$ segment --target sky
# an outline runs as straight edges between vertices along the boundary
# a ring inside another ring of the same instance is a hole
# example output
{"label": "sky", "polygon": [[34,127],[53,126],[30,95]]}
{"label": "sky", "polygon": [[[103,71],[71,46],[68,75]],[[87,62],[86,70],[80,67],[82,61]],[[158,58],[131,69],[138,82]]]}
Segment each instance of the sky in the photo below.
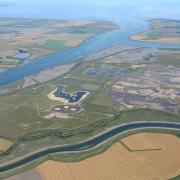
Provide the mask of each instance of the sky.
{"label": "sky", "polygon": [[136,16],[146,18],[151,18],[158,17],[163,18],[180,19],[180,0],[87,0],[29,0],[0,0],[0,17],[26,17],[49,18],[69,18],[73,19],[77,18],[92,19],[97,18],[103,19],[107,18],[109,19],[118,18],[118,16]]}

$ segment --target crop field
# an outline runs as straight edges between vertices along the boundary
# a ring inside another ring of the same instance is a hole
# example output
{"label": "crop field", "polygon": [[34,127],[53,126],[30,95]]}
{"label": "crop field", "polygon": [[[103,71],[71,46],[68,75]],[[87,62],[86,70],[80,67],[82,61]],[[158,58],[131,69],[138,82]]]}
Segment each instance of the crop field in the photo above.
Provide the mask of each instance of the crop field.
{"label": "crop field", "polygon": [[180,172],[180,161],[179,157],[180,147],[180,142],[179,138],[173,135],[166,134],[160,133],[139,133],[127,137],[123,139],[116,143],[102,154],[83,160],[79,162],[69,163],[58,162],[52,161],[47,161],[42,164],[38,166],[32,171],[20,174],[6,180],[16,180],[15,177],[20,179],[26,175],[28,177],[35,174],[38,179],[43,180],[51,180],[49,179],[57,180],[63,179],[70,180],[79,180],[83,179],[90,180],[94,179],[99,180],[108,180],[110,179],[115,180],[119,180],[119,177],[123,177],[124,180],[128,180],[132,179],[137,180],[143,180],[156,179],[160,180],[169,179],[177,176]]}
{"label": "crop field", "polygon": [[134,151],[145,151],[158,150],[169,149],[169,147],[173,148],[174,147],[177,145],[178,149],[179,147],[180,143],[178,138],[174,138],[176,137],[173,135],[157,133],[140,133],[133,135],[123,139],[121,141],[129,150],[133,152]]}
{"label": "crop field", "polygon": [[6,139],[0,138],[0,154],[7,151],[8,149],[9,151],[9,149],[13,144],[13,142]]}
{"label": "crop field", "polygon": [[18,175],[13,176],[11,177],[5,179],[7,180],[33,180],[31,179],[36,180],[45,180],[43,178],[37,170],[33,170],[29,171],[25,173]]}

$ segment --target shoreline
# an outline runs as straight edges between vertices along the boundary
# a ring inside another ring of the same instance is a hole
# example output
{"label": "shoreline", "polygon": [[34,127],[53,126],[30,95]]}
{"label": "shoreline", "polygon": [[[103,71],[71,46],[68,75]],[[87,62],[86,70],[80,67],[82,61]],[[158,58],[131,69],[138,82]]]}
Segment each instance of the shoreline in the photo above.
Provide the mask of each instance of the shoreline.
{"label": "shoreline", "polygon": [[[175,45],[179,45],[180,43],[180,38],[162,38],[154,40],[148,39],[144,39],[146,38],[143,34],[139,33],[137,34],[135,34],[131,36],[130,37],[131,40],[140,42],[153,43],[168,44]],[[147,33],[147,31],[145,32],[141,32],[143,33]]]}
{"label": "shoreline", "polygon": [[[180,21],[178,18],[177,20],[173,19],[163,18],[165,19],[161,18],[154,18],[147,20],[148,24],[148,26],[146,30],[142,31],[136,32],[128,37],[130,38],[130,39],[134,41],[136,41],[148,43],[157,43],[162,44],[166,45],[164,44],[176,45],[180,45],[180,37],[170,37],[172,36],[167,37],[163,37],[155,39],[147,39],[148,37],[148,33],[152,31],[154,29],[158,29],[157,21],[164,21],[168,22],[175,21],[179,21],[180,23]],[[161,30],[163,30],[164,27],[163,26],[158,28]]]}

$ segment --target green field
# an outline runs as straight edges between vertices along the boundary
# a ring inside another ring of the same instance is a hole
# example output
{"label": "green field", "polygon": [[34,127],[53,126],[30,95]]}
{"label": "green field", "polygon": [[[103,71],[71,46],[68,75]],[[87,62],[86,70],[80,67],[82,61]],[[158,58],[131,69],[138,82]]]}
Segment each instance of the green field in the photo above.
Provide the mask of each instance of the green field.
{"label": "green field", "polygon": [[48,49],[55,51],[60,51],[65,50],[71,47],[66,46],[64,41],[56,40],[50,40],[44,44],[43,47],[43,48]]}

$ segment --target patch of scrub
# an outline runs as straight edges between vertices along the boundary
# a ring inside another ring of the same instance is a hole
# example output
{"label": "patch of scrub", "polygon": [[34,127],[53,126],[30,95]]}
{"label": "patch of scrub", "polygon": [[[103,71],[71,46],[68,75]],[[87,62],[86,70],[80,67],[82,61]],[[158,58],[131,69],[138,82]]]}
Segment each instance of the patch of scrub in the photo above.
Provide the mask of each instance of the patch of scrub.
{"label": "patch of scrub", "polygon": [[130,109],[135,108],[148,108],[162,110],[171,113],[179,114],[179,99],[180,95],[179,91],[180,87],[178,82],[180,82],[179,75],[179,71],[174,68],[170,67],[165,68],[161,67],[153,66],[148,66],[147,72],[144,68],[142,75],[128,77],[119,79],[112,87],[108,94],[112,98],[114,106],[120,110]]}
{"label": "patch of scrub", "polygon": [[65,92],[63,87],[61,86],[58,87],[47,96],[52,100],[58,100],[64,103],[77,103],[79,102],[86,97],[89,93],[90,92],[84,91],[74,92],[70,94]]}

